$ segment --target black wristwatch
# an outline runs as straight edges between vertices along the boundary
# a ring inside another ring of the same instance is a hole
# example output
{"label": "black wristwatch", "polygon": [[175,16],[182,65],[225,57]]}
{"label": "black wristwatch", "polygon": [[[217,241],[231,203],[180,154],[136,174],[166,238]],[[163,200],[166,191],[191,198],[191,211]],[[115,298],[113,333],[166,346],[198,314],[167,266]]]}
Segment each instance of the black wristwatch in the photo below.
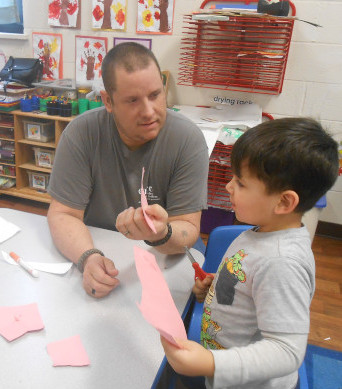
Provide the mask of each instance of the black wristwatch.
{"label": "black wristwatch", "polygon": [[145,243],[150,246],[159,246],[165,244],[170,238],[172,234],[172,228],[170,223],[167,223],[168,230],[166,235],[163,239],[156,241],[152,242],[147,240],[144,240]]}

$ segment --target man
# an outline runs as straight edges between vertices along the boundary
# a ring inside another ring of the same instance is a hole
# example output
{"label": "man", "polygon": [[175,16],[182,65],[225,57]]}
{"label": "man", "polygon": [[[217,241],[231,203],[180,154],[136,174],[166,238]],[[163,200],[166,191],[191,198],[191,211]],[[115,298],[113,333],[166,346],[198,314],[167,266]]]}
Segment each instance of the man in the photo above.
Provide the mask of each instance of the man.
{"label": "man", "polygon": [[[95,247],[86,224],[109,229],[116,229],[130,239],[143,240],[163,253],[173,254],[184,252],[184,245],[193,246],[199,235],[201,210],[206,207],[206,195],[208,168],[208,157],[207,148],[203,135],[193,123],[177,113],[166,109],[166,99],[159,65],[152,52],[141,45],[133,43],[123,43],[108,51],[102,65],[102,75],[105,88],[101,95],[105,107],[87,112],[72,121],[62,134],[58,147],[48,190],[52,198],[48,214],[49,227],[55,244],[62,254],[74,262],[83,274],[83,286],[87,293],[99,298],[105,296],[118,285],[118,272],[113,262]],[[141,171],[145,168],[144,188],[149,205],[146,210],[156,229],[155,234],[145,221],[140,203]]]}

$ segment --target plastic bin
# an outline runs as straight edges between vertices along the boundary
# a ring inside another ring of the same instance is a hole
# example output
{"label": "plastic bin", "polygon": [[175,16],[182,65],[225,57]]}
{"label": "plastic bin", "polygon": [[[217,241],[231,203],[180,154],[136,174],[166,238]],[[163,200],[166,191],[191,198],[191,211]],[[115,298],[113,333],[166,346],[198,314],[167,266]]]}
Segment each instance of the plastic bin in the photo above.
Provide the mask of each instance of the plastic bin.
{"label": "plastic bin", "polygon": [[26,139],[34,140],[42,142],[46,142],[50,141],[54,139],[54,122],[50,121],[43,121],[39,122],[27,121],[23,120],[24,126],[24,135]]}
{"label": "plastic bin", "polygon": [[36,166],[48,168],[52,168],[53,163],[55,155],[55,150],[51,150],[43,148],[35,147],[33,147],[34,152],[35,156],[35,162]]}
{"label": "plastic bin", "polygon": [[27,171],[29,178],[29,186],[34,189],[41,192],[45,192],[47,191],[48,183],[49,185],[50,174],[43,173],[39,172]]}

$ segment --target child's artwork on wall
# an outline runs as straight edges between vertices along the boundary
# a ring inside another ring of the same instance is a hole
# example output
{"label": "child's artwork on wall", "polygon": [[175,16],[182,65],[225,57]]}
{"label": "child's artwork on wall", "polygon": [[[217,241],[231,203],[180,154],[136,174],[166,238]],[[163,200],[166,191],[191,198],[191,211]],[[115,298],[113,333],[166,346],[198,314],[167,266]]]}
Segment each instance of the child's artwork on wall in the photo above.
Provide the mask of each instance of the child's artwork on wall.
{"label": "child's artwork on wall", "polygon": [[48,24],[52,26],[63,27],[80,28],[80,4],[81,0],[49,0],[48,13]]}
{"label": "child's artwork on wall", "polygon": [[93,29],[110,30],[117,30],[126,31],[126,10],[127,0],[92,0],[92,23]]}
{"label": "child's artwork on wall", "polygon": [[138,0],[137,25],[136,32],[139,33],[164,34],[172,34],[173,25],[174,9],[174,0]]}
{"label": "child's artwork on wall", "polygon": [[151,50],[152,44],[152,39],[148,39],[132,38],[121,38],[115,37],[117,38],[114,38],[113,46],[115,46],[122,43],[129,42],[134,42],[142,45]]}
{"label": "child's artwork on wall", "polygon": [[84,86],[92,86],[94,80],[95,81],[101,79],[101,67],[103,59],[107,52],[107,38],[96,37],[82,36],[76,36],[76,84]]}
{"label": "child's artwork on wall", "polygon": [[63,78],[62,46],[62,34],[38,33],[32,32],[33,58],[39,58],[43,63],[43,71],[42,80],[54,80],[58,79]]}

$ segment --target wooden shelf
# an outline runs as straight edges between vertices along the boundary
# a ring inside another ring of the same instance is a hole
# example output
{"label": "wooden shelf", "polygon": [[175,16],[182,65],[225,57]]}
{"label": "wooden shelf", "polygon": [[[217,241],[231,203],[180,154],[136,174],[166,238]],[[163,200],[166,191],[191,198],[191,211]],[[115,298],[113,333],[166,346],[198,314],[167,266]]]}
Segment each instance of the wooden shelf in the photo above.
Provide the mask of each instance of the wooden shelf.
{"label": "wooden shelf", "polygon": [[20,189],[14,187],[12,188],[4,189],[0,189],[0,193],[1,193],[14,196],[23,198],[37,201],[46,203],[50,203],[51,201],[51,197],[49,194],[40,192],[36,190],[29,187],[25,187]]}
{"label": "wooden shelf", "polygon": [[18,167],[23,169],[30,170],[47,173],[51,173],[52,168],[46,168],[37,166],[33,163],[28,162],[20,165]]}
{"label": "wooden shelf", "polygon": [[65,117],[53,115],[47,115],[47,113],[45,112],[38,113],[34,112],[24,112],[20,110],[14,110],[10,112],[15,115],[20,115],[20,116],[37,118],[42,119],[57,121],[60,121],[69,122],[77,116]]}
{"label": "wooden shelf", "polygon": [[56,148],[56,146],[54,142],[43,142],[35,141],[27,139],[21,139],[17,141],[19,142],[17,143],[25,144],[33,146],[36,146],[48,148]]}
{"label": "wooden shelf", "polygon": [[6,162],[2,162],[0,159],[0,164],[2,165],[11,166],[15,167],[17,165],[10,163]]}
{"label": "wooden shelf", "polygon": [[0,177],[12,178],[14,179],[17,177],[15,176],[8,175],[2,174],[0,174]]}
{"label": "wooden shelf", "polygon": [[8,141],[13,142],[16,140],[10,138],[6,138],[0,137],[0,140]]}
{"label": "wooden shelf", "polygon": [[[33,146],[49,149],[56,149],[58,143],[63,131],[68,124],[76,116],[68,117],[54,116],[36,112],[23,112],[20,110],[15,110],[7,113],[13,117],[13,125],[6,124],[2,126],[0,122],[0,127],[13,128],[14,139],[0,138],[7,141],[8,140],[14,142],[16,157],[15,164],[1,162],[3,164],[15,167],[16,173],[15,177],[9,176],[16,180],[16,186],[11,188],[0,188],[0,194],[4,194],[45,203],[51,203],[51,196],[45,192],[41,192],[29,186],[30,178],[28,172],[30,171],[43,174],[50,174],[52,170],[51,168],[35,166]],[[54,123],[54,141],[50,142],[43,142],[25,138],[25,121],[30,121],[30,117],[32,122],[38,121],[43,119]],[[6,133],[4,129],[5,137]]]}

